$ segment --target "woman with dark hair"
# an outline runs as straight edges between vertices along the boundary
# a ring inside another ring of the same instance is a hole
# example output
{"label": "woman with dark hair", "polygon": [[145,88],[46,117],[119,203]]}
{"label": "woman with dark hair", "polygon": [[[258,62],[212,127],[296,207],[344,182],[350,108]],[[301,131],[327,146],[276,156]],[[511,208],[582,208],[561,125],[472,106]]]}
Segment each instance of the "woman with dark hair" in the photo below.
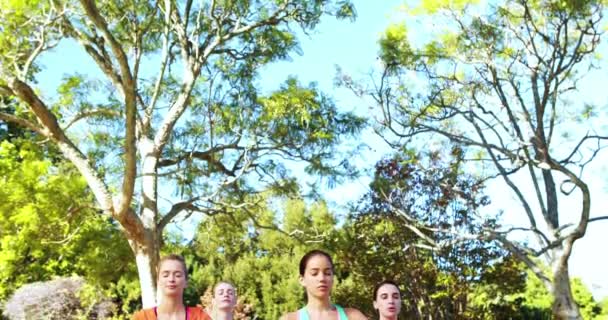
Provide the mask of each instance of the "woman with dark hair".
{"label": "woman with dark hair", "polygon": [[397,284],[390,280],[384,280],[375,286],[373,294],[373,306],[378,312],[379,320],[397,320],[400,312],[402,303],[400,291]]}
{"label": "woman with dark hair", "polygon": [[213,320],[232,320],[234,316],[234,312],[236,305],[237,299],[235,286],[231,283],[227,281],[220,281],[214,286],[213,291],[213,298],[212,298],[209,312],[208,312]]}
{"label": "woman with dark hair", "polygon": [[299,310],[294,312],[290,312],[282,316],[280,320],[368,320],[359,310],[352,308],[345,308],[331,303],[330,298],[331,291],[333,284],[334,266],[331,257],[326,252],[319,250],[313,250],[304,255],[300,261],[299,270],[299,280],[301,284],[306,290],[307,302],[306,306]]}
{"label": "woman with dark hair", "polygon": [[184,258],[180,255],[172,254],[162,258],[159,263],[158,268],[158,278],[157,289],[159,292],[160,303],[157,307],[140,310],[134,314],[133,320],[210,320],[210,318],[200,307],[186,307],[183,302],[183,294],[186,287],[188,278],[187,269]]}

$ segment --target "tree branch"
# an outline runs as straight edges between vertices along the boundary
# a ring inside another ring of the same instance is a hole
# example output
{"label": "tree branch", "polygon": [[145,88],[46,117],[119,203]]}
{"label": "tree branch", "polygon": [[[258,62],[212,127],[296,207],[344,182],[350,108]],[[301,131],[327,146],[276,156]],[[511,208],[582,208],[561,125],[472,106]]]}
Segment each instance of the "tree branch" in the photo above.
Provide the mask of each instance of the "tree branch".
{"label": "tree branch", "polygon": [[158,224],[158,229],[160,233],[172,219],[180,213],[185,210],[198,210],[198,208],[193,204],[197,201],[201,199],[200,197],[196,197],[189,200],[173,204],[171,208],[161,219]]}
{"label": "tree branch", "polygon": [[24,102],[36,116],[38,120],[44,127],[40,132],[46,137],[54,141],[66,159],[72,162],[79,171],[84,177],[92,191],[100,207],[104,213],[115,218],[129,233],[133,237],[141,237],[141,222],[137,216],[130,210],[123,212],[119,212],[115,211],[113,200],[110,192],[106,184],[99,176],[88,160],[66,135],[59,125],[57,119],[50,111],[46,105],[38,97],[30,86],[16,78],[13,77],[8,79],[8,86],[17,98]]}
{"label": "tree branch", "polygon": [[13,115],[1,112],[0,113],[0,119],[1,119],[7,122],[11,122],[28,129],[33,131],[45,137],[47,136],[45,131],[44,130],[44,129],[39,127],[33,123],[25,119],[20,118]]}
{"label": "tree branch", "polygon": [[161,53],[161,64],[157,80],[154,87],[152,96],[151,100],[146,109],[143,122],[143,126],[147,132],[152,120],[152,115],[159,96],[160,96],[161,86],[166,68],[169,60],[170,52],[169,40],[172,6],[170,0],[165,0],[165,11],[164,15],[165,19],[164,23],[165,23],[163,31],[163,39]]}
{"label": "tree branch", "polygon": [[599,217],[595,217],[588,219],[588,222],[591,222],[604,220],[608,220],[608,216],[597,216]]}
{"label": "tree branch", "polygon": [[185,160],[189,161],[193,159],[197,159],[206,161],[220,171],[229,176],[235,177],[235,171],[227,169],[221,162],[213,157],[213,155],[221,151],[229,149],[245,149],[244,147],[240,147],[235,144],[228,145],[220,145],[205,151],[194,151],[186,152],[174,158],[170,159],[163,159],[159,160],[158,165],[160,167],[165,167],[175,165]]}
{"label": "tree branch", "polygon": [[129,210],[134,193],[135,182],[135,178],[137,170],[136,147],[136,130],[137,124],[136,95],[136,84],[133,79],[126,54],[120,44],[112,35],[105,20],[99,13],[96,5],[93,0],[79,0],[89,17],[98,29],[100,29],[105,39],[109,44],[119,64],[124,87],[125,101],[125,137],[124,158],[125,164],[122,188],[122,197],[118,209],[119,215],[127,214]]}
{"label": "tree branch", "polygon": [[570,154],[569,156],[559,162],[559,163],[564,165],[569,163],[572,157],[577,153],[579,149],[584,143],[585,142],[590,139],[604,140],[608,140],[608,136],[591,135],[587,134],[577,143],[577,145],[576,146]]}
{"label": "tree branch", "polygon": [[[181,202],[174,204],[167,214],[164,215],[158,225],[159,230],[161,230],[176,216],[181,212],[187,210],[192,212],[195,211],[206,213],[213,212],[215,213],[219,211],[213,208],[203,209],[195,205],[196,202],[201,201],[205,201],[214,205],[226,205],[225,203],[212,201],[221,192],[223,187],[234,184],[245,172],[243,169],[240,173],[230,172],[226,174],[231,177],[224,180],[216,191],[211,195],[204,197],[198,196],[186,201]],[[231,208],[242,208],[245,204],[234,206],[233,204]],[[222,164],[222,168],[227,171],[227,170]],[[248,162],[245,166],[249,164]]]}
{"label": "tree branch", "polygon": [[94,116],[108,116],[118,118],[122,115],[121,114],[115,110],[105,109],[96,109],[98,110],[93,110],[81,112],[77,114],[68,121],[62,130],[66,131],[73,125],[80,120]]}

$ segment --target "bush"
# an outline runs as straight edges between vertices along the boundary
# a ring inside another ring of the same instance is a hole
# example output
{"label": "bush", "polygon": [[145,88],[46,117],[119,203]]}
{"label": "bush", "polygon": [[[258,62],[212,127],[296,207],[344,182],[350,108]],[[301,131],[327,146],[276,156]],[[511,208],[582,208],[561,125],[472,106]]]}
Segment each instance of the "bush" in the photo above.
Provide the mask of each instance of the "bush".
{"label": "bush", "polygon": [[68,319],[72,320],[83,319],[109,319],[114,311],[115,307],[113,303],[86,285],[85,281],[80,278],[73,277],[71,278],[61,278],[49,281],[31,283],[23,286],[14,293],[4,306],[4,316],[11,320],[34,319],[43,319],[47,320],[62,319]]}

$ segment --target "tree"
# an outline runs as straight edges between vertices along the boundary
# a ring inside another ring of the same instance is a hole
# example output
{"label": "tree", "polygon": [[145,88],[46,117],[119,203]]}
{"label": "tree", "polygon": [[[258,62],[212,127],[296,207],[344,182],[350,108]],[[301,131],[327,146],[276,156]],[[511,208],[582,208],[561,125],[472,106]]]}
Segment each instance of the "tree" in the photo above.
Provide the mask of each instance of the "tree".
{"label": "tree", "polygon": [[598,318],[608,316],[608,297],[606,297],[598,303],[601,308],[602,311],[601,312],[599,316],[598,314]]}
{"label": "tree", "polygon": [[[267,96],[258,95],[255,82],[258,67],[285,57],[298,46],[292,28],[298,26],[305,32],[313,29],[323,14],[352,17],[354,10],[349,2],[289,0],[263,1],[124,1],[59,1],[8,1],[1,11],[0,60],[0,93],[4,99],[16,99],[15,113],[0,111],[0,120],[17,124],[47,138],[81,173],[92,192],[101,211],[119,224],[135,256],[142,292],[143,306],[148,307],[155,303],[156,267],[164,228],[180,213],[218,214],[232,206],[248,205],[222,201],[228,193],[233,200],[243,200],[238,195],[272,188],[286,192],[294,190],[294,180],[282,160],[306,161],[308,173],[335,177],[351,169],[343,163],[335,162],[334,146],[342,134],[355,134],[364,122],[351,114],[339,113],[331,101],[312,86],[306,87],[291,78],[279,90]],[[46,96],[35,86],[45,54],[54,47],[61,51],[69,40],[78,43],[79,49],[70,60],[83,65],[92,65],[91,70],[67,75],[57,89],[56,98]]]}
{"label": "tree", "polygon": [[[200,224],[196,238],[184,254],[191,259],[193,272],[190,280],[194,301],[198,300],[200,293],[211,287],[220,280],[228,280],[236,285],[239,298],[245,303],[252,306],[255,317],[262,319],[276,319],[289,310],[298,309],[303,303],[304,291],[297,279],[299,258],[309,250],[319,248],[330,251],[333,246],[337,227],[335,219],[322,201],[308,205],[301,199],[277,199],[265,195],[258,198],[263,204],[248,212],[238,209],[226,214],[208,218]],[[270,227],[275,221],[282,226],[282,231]],[[252,214],[256,219],[251,219]]]}
{"label": "tree", "polygon": [[50,280],[57,276],[69,276],[76,274],[84,277],[97,288],[108,289],[122,277],[134,276],[134,268],[130,267],[131,253],[125,240],[120,235],[118,228],[94,208],[94,201],[83,178],[69,163],[59,162],[54,164],[44,158],[45,152],[35,141],[14,138],[13,143],[2,141],[0,145],[0,196],[3,200],[0,206],[0,300],[4,300],[14,291],[27,283]]}
{"label": "tree", "polygon": [[[469,312],[469,298],[475,286],[483,282],[496,285],[494,294],[510,292],[509,286],[502,285],[500,277],[487,277],[487,273],[498,272],[513,282],[511,286],[523,285],[522,272],[507,266],[512,259],[504,250],[500,250],[495,241],[463,241],[457,237],[463,233],[470,234],[495,223],[495,218],[483,217],[478,211],[489,202],[483,191],[483,186],[472,177],[462,172],[462,151],[455,147],[448,156],[435,152],[426,155],[409,151],[389,157],[378,162],[375,167],[374,179],[370,185],[370,191],[359,203],[352,220],[347,222],[345,244],[338,247],[344,250],[342,259],[347,262],[356,282],[365,282],[364,296],[355,305],[369,305],[371,290],[375,284],[387,278],[406,284],[402,291],[405,317],[421,319],[474,319],[479,315]],[[441,231],[450,229],[450,233]]]}
{"label": "tree", "polygon": [[[582,174],[583,170],[605,146],[608,136],[594,126],[595,107],[580,101],[581,89],[577,85],[599,64],[595,54],[600,39],[604,6],[600,1],[578,1],[520,0],[493,2],[484,6],[474,6],[475,1],[429,1],[413,11],[422,17],[428,14],[430,24],[445,26],[439,33],[428,38],[434,39],[422,45],[410,42],[405,25],[391,25],[380,41],[380,54],[383,65],[380,77],[368,86],[357,84],[346,77],[344,83],[362,96],[370,97],[381,112],[378,122],[378,131],[395,149],[421,138],[427,144],[431,140],[461,145],[466,152],[464,156],[472,168],[475,163],[484,180],[499,178],[514,193],[529,221],[529,226],[486,228],[477,235],[479,239],[492,239],[498,241],[526,264],[542,281],[553,297],[553,315],[559,319],[581,319],[581,314],[572,298],[568,262],[575,242],[584,236],[589,223],[600,219],[590,217],[591,197],[589,187]],[[560,205],[568,196],[575,197],[578,204],[578,217],[574,223],[565,223],[564,210]],[[543,257],[551,267],[550,277],[544,274],[534,257]],[[526,232],[536,243],[513,240],[512,232]],[[524,191],[530,185],[532,192]],[[573,123],[569,119],[580,119]]]}
{"label": "tree", "polygon": [[[23,128],[13,123],[6,123],[2,122],[4,123],[0,123],[0,141],[9,140],[13,138],[25,135],[26,130]],[[4,107],[4,112],[10,114],[14,114],[14,108],[10,105],[15,102],[8,99],[3,99],[6,100],[1,102]]]}

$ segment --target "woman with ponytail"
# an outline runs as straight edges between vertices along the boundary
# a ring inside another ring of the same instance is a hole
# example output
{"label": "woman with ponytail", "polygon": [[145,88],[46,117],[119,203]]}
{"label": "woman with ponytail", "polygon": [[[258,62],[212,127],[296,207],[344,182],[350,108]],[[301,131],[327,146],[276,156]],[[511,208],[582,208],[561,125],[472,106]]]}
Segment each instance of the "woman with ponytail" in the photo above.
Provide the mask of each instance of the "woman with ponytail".
{"label": "woman with ponytail", "polygon": [[352,308],[344,308],[331,302],[330,296],[333,284],[334,268],[331,257],[326,252],[319,250],[313,250],[304,255],[300,261],[299,270],[300,275],[299,279],[301,284],[306,290],[307,302],[306,306],[297,311],[288,313],[282,316],[280,320],[368,320],[359,310]]}

